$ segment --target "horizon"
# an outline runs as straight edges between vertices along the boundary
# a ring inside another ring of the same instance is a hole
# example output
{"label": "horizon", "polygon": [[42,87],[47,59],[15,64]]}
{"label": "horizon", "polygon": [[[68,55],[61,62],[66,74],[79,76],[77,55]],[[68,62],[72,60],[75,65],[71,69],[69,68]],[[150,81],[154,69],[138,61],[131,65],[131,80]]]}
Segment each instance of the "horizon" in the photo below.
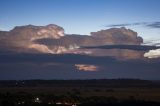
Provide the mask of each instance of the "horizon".
{"label": "horizon", "polygon": [[159,12],[160,8],[160,0],[0,0],[0,75],[0,106],[117,106],[121,105],[130,106],[149,106],[151,105],[160,106],[160,23],[160,16]]}

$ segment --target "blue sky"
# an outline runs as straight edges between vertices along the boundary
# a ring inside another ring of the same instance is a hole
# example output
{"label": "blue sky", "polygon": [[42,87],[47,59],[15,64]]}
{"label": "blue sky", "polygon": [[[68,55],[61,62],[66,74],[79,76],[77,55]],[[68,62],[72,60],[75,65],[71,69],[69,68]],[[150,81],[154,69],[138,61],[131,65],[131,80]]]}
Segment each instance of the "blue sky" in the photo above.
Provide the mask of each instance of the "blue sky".
{"label": "blue sky", "polygon": [[[83,34],[88,34],[93,31],[97,31],[101,29],[107,29],[106,25],[119,24],[148,22],[150,23],[155,22],[159,22],[160,20],[160,16],[159,12],[160,8],[160,0],[0,0],[0,29],[3,30],[9,30],[13,28],[14,26],[29,25],[27,24],[39,25],[56,24],[63,27],[65,29],[66,33]],[[160,38],[159,36],[160,32],[160,28],[152,28],[147,27],[144,25],[138,25],[132,26],[127,26],[127,28],[129,28],[133,29],[139,33],[139,35],[146,39],[147,39],[154,38],[152,39]]]}

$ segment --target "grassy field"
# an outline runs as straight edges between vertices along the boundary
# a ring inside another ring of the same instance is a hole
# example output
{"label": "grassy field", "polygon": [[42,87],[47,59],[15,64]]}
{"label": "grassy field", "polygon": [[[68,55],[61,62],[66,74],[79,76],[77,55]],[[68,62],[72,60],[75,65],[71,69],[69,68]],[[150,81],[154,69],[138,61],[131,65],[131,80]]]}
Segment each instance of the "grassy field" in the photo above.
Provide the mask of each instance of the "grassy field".
{"label": "grassy field", "polygon": [[[159,82],[157,83],[151,81],[133,80],[77,80],[65,81],[63,80],[59,81],[56,80],[52,81],[34,80],[30,81],[1,81],[0,84],[0,100],[1,104],[6,103],[10,103],[17,104],[13,106],[18,106],[18,102],[19,103],[28,103],[30,104],[25,104],[25,106],[34,106],[36,98],[38,98],[40,103],[46,103],[45,106],[48,102],[52,106],[56,105],[56,103],[61,103],[66,106],[65,103],[71,103],[69,104],[78,103],[84,104],[82,106],[86,103],[90,105],[91,104],[102,103],[111,105],[112,103],[123,104],[123,100],[125,104],[129,102],[127,101],[132,101],[132,103],[142,103],[138,105],[141,105],[150,102],[160,103],[160,87]],[[9,104],[5,105],[8,106]]]}
{"label": "grassy field", "polygon": [[156,83],[150,81],[140,80],[123,80],[117,79],[119,80],[57,80],[47,81],[41,80],[21,81],[1,81],[0,84],[0,94],[2,94],[2,95],[7,93],[16,94],[14,95],[19,94],[35,95],[45,95],[64,96],[70,96],[72,95],[84,98],[89,97],[97,96],[98,97],[114,97],[120,100],[124,100],[132,97],[138,100],[155,101],[156,101],[160,102],[160,88],[159,83],[160,82]]}
{"label": "grassy field", "polygon": [[4,94],[8,93],[15,94],[23,94],[38,95],[53,95],[57,96],[66,95],[64,96],[74,95],[82,97],[100,96],[109,97],[114,97],[121,100],[127,99],[131,97],[134,97],[135,99],[149,101],[156,101],[160,102],[160,88],[141,88],[143,87],[137,88],[132,87],[128,88],[112,88],[94,87],[59,87],[3,87],[5,88],[0,88],[0,94]]}

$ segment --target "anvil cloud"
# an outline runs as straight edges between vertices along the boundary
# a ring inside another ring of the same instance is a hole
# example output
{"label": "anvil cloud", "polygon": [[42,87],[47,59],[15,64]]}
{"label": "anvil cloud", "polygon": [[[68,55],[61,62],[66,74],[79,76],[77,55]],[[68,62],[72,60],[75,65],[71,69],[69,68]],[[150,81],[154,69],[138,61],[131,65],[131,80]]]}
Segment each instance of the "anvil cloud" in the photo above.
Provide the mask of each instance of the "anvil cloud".
{"label": "anvil cloud", "polygon": [[94,46],[107,45],[111,45],[115,44],[117,45],[121,44],[138,45],[142,43],[143,39],[137,35],[137,33],[129,29],[123,28],[112,28],[107,30],[103,30],[96,32],[91,32],[91,35],[82,35],[84,36],[78,35],[70,35],[64,34],[64,30],[62,27],[52,24],[45,26],[33,26],[35,25],[20,26],[16,27],[12,30],[7,32],[8,31],[0,31],[0,44],[1,44],[0,48],[3,49],[12,51],[17,52],[21,52],[25,53],[27,52],[32,53],[36,52],[37,53],[51,53],[55,54],[60,53],[64,53],[77,48],[80,46]]}
{"label": "anvil cloud", "polygon": [[[36,26],[32,25],[20,26],[16,27],[10,31],[0,31],[0,79],[16,79],[18,74],[20,76],[18,79],[48,79],[62,79],[99,78],[134,78],[154,79],[150,75],[150,70],[152,70],[152,74],[155,74],[154,78],[159,78],[159,62],[159,47],[155,46],[142,45],[144,40],[138,35],[138,33],[130,29],[123,28],[112,28],[95,32],[93,32],[89,35],[84,35],[66,34],[63,28],[57,25],[51,24],[44,26]],[[12,73],[8,78],[8,73]],[[153,52],[154,49],[157,52]],[[152,55],[155,58],[151,58]]]}

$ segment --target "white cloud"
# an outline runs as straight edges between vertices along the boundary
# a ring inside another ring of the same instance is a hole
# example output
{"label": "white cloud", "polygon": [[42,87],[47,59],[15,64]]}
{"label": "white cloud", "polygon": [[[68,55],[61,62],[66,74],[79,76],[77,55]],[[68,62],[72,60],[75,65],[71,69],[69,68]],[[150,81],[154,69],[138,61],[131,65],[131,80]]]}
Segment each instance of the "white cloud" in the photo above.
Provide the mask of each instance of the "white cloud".
{"label": "white cloud", "polygon": [[90,72],[98,71],[98,66],[93,65],[81,64],[75,64],[75,66],[78,70],[83,71],[92,71]]}
{"label": "white cloud", "polygon": [[152,58],[159,58],[160,56],[160,49],[154,49],[156,50],[151,50],[143,55],[145,56],[143,57]]}

